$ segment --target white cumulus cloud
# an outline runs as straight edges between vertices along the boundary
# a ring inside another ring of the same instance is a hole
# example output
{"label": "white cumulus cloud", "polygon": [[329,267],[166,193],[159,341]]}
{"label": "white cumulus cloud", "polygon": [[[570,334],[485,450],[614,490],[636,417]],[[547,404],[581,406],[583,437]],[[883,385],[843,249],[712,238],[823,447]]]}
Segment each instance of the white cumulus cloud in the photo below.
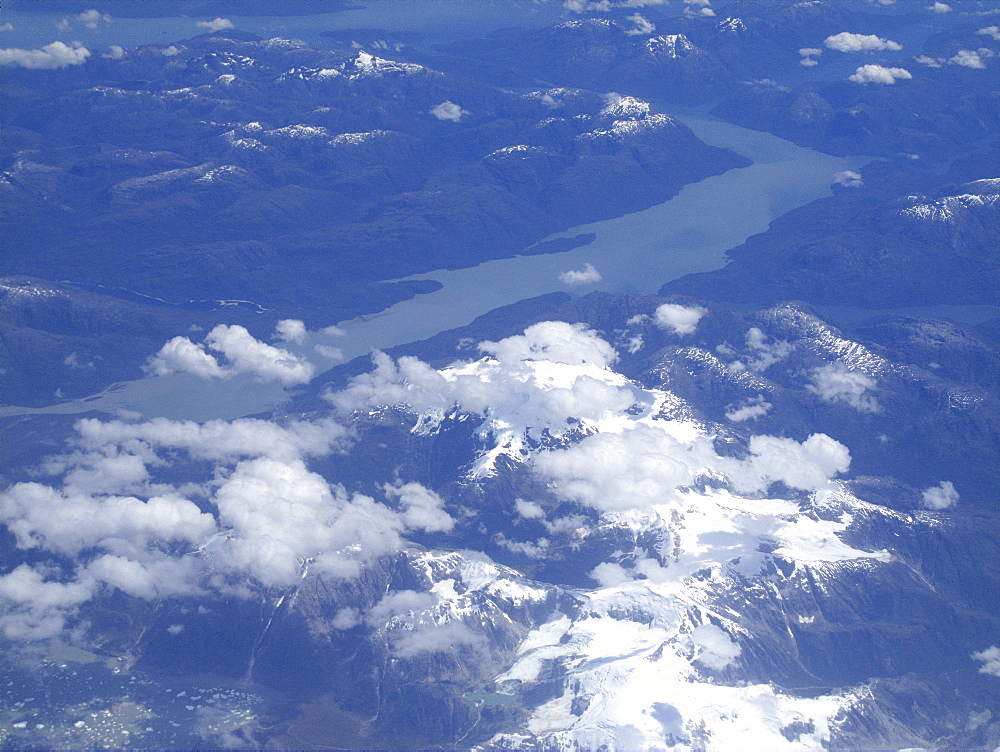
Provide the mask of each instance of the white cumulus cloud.
{"label": "white cumulus cloud", "polygon": [[280,339],[286,342],[293,342],[297,344],[304,344],[307,337],[307,331],[305,325],[301,320],[288,319],[278,321],[276,328],[276,333]]}
{"label": "white cumulus cloud", "polygon": [[633,23],[633,27],[626,30],[626,34],[632,36],[645,36],[654,33],[656,29],[655,25],[638,13],[636,13],[626,18]]}
{"label": "white cumulus cloud", "polygon": [[814,59],[821,55],[823,51],[821,48],[800,48],[799,53],[802,57],[799,64],[808,67],[818,65],[818,60]]}
{"label": "white cumulus cloud", "polygon": [[444,501],[438,494],[415,482],[403,484],[387,485],[384,488],[387,498],[397,498],[403,509],[401,516],[407,527],[432,532],[448,532],[454,527],[455,521],[444,509]]}
{"label": "white cumulus cloud", "polygon": [[983,663],[978,672],[994,676],[1000,677],[1000,646],[993,645],[981,651],[974,652],[971,657],[975,660]]}
{"label": "white cumulus cloud", "polygon": [[480,351],[495,356],[499,361],[513,362],[525,360],[544,360],[564,364],[590,364],[605,368],[617,360],[617,355],[612,347],[594,332],[581,324],[569,324],[558,320],[532,325],[521,335],[516,335],[497,342],[484,342],[479,345]]}
{"label": "white cumulus cloud", "polygon": [[827,48],[847,53],[869,51],[898,51],[902,49],[902,45],[891,40],[881,38],[877,36],[846,32],[842,32],[825,38],[824,44]]}
{"label": "white cumulus cloud", "polygon": [[696,306],[689,307],[670,303],[659,305],[655,312],[655,322],[658,327],[679,336],[684,336],[692,334],[696,331],[698,323],[708,312],[706,309]]}
{"label": "white cumulus cloud", "polygon": [[229,19],[218,17],[209,21],[200,21],[196,24],[198,27],[207,29],[212,32],[230,29],[234,27],[232,22]]}
{"label": "white cumulus cloud", "polygon": [[598,270],[590,263],[585,263],[581,269],[577,270],[571,270],[563,272],[558,275],[559,282],[567,286],[579,286],[598,282],[602,280],[602,277]]}
{"label": "white cumulus cloud", "polygon": [[85,26],[90,29],[97,29],[101,22],[110,23],[112,19],[108,14],[99,11],[95,9],[87,9],[78,14],[77,18]]}
{"label": "white cumulus cloud", "polygon": [[832,182],[843,187],[858,188],[863,187],[864,183],[859,172],[848,170],[844,170],[834,174],[832,178]]}
{"label": "white cumulus cloud", "polygon": [[1000,26],[994,25],[979,29],[976,34],[988,36],[997,41],[1000,41]]}
{"label": "white cumulus cloud", "polygon": [[960,497],[952,482],[948,481],[942,481],[939,485],[925,489],[922,493],[922,505],[926,508],[932,510],[941,510],[949,508],[958,503]]}
{"label": "white cumulus cloud", "polygon": [[[77,569],[72,578],[55,578],[45,563],[24,567],[0,578],[0,632],[19,639],[39,639],[61,631],[80,605],[101,590],[116,589],[135,598],[152,599],[220,593],[230,596],[248,596],[262,588],[292,586],[309,570],[333,577],[355,577],[364,564],[399,549],[406,529],[446,529],[451,524],[436,495],[416,484],[394,485],[402,509],[398,512],[361,494],[352,495],[307,467],[307,459],[341,451],[347,444],[347,429],[331,420],[278,423],[251,419],[198,423],[160,419],[141,423],[87,419],[80,421],[69,451],[43,463],[43,473],[57,478],[52,482],[19,482],[0,493],[0,524],[6,525],[19,548],[73,559]],[[186,482],[175,484],[164,480],[174,463],[190,461],[202,468],[200,477],[185,471]]]}
{"label": "white cumulus cloud", "polygon": [[[201,343],[196,344],[186,337],[173,337],[147,363],[146,370],[151,374],[161,376],[173,373],[190,373],[204,379],[229,378],[237,374],[249,373],[264,381],[278,381],[287,386],[305,383],[312,379],[315,369],[308,361],[284,349],[269,345],[256,339],[241,325],[219,325],[213,328]],[[299,321],[285,320],[278,324],[278,334],[283,338],[305,338],[305,330]],[[227,362],[221,363],[209,350],[222,354]]]}
{"label": "white cumulus cloud", "polygon": [[741,422],[758,418],[764,416],[771,409],[772,404],[766,401],[762,395],[757,395],[756,397],[749,399],[730,409],[725,413],[725,417],[732,422]]}
{"label": "white cumulus cloud", "polygon": [[874,64],[869,64],[858,67],[855,73],[848,77],[850,81],[863,84],[870,83],[889,85],[893,84],[898,80],[905,80],[912,79],[912,74],[907,70],[903,68],[893,67],[886,67]]}
{"label": "white cumulus cloud", "polygon": [[78,42],[73,42],[68,45],[60,41],[55,41],[39,49],[28,50],[17,48],[8,48],[0,49],[0,65],[12,65],[32,69],[58,69],[73,65],[83,64],[91,56],[91,52]]}
{"label": "white cumulus cloud", "polygon": [[433,106],[429,111],[431,115],[440,120],[445,120],[455,122],[459,122],[463,116],[469,115],[470,113],[457,104],[447,100],[439,104]]}
{"label": "white cumulus cloud", "polygon": [[964,67],[976,69],[985,69],[985,65],[982,58],[990,55],[983,55],[984,50],[975,51],[962,49],[949,59],[950,63]]}
{"label": "white cumulus cloud", "polygon": [[881,408],[872,392],[878,384],[875,379],[861,372],[852,370],[844,363],[838,361],[812,369],[812,381],[805,388],[827,402],[845,404],[863,413],[872,413],[879,412]]}

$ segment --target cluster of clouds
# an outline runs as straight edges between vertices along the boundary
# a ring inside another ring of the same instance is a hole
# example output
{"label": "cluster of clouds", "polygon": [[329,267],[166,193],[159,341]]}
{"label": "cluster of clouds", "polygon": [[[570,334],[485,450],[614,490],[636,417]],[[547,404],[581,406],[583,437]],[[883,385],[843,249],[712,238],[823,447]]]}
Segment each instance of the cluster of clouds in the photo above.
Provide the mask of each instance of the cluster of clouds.
{"label": "cluster of clouds", "polygon": [[473,649],[482,654],[489,652],[489,646],[484,633],[473,629],[461,620],[448,618],[445,593],[408,590],[390,592],[371,608],[364,617],[364,621],[370,628],[384,630],[391,644],[394,657],[405,659],[423,653],[457,649]]}
{"label": "cluster of clouds", "polygon": [[743,401],[739,404],[728,409],[725,413],[727,420],[734,422],[742,422],[765,416],[773,406],[771,403],[767,402],[763,395],[756,395],[756,396]]}
{"label": "cluster of clouds", "polygon": [[[557,438],[582,429],[585,435],[567,446],[531,451],[531,470],[550,484],[555,496],[601,511],[622,510],[670,502],[676,490],[692,483],[706,467],[725,474],[739,492],[760,493],[779,480],[794,490],[816,490],[850,466],[848,449],[822,433],[802,441],[772,436],[751,437],[744,458],[719,457],[707,432],[691,424],[654,418],[667,395],[635,386],[610,369],[617,356],[612,346],[587,327],[555,321],[533,325],[521,335],[478,345],[486,357],[437,371],[416,358],[404,357],[397,361],[376,353],[374,372],[356,377],[346,389],[327,397],[342,412],[400,405],[422,416],[423,421],[438,419],[455,411],[484,417],[480,435],[486,442],[483,469],[501,453],[524,459],[531,435]],[[656,311],[657,323],[680,334],[691,333],[705,311],[670,304]]]}
{"label": "cluster of clouds", "polygon": [[563,0],[563,6],[566,10],[577,13],[594,12],[609,12],[616,9],[633,8],[640,8],[668,4],[670,0]]}
{"label": "cluster of clouds", "polygon": [[[457,522],[435,490],[397,477],[370,494],[352,493],[314,470],[316,460],[353,449],[353,434],[339,418],[282,422],[248,419],[199,423],[158,419],[144,422],[81,420],[68,450],[45,461],[37,481],[18,483],[0,493],[0,518],[20,548],[40,555],[0,577],[0,632],[12,639],[42,639],[60,634],[85,602],[113,588],[141,600],[210,595],[247,596],[262,589],[292,587],[308,572],[335,578],[354,578],[372,561],[400,550],[413,532],[452,533]],[[726,529],[746,562],[758,557],[761,534],[791,550],[841,559],[872,555],[849,548],[836,537],[845,525],[801,516],[797,502],[767,499],[775,483],[795,494],[829,494],[852,461],[847,447],[821,432],[803,439],[755,434],[720,455],[712,428],[682,415],[676,395],[638,386],[613,370],[618,355],[613,346],[586,325],[547,320],[529,327],[522,334],[478,344],[480,358],[437,369],[416,358],[373,354],[374,368],[326,398],[342,416],[394,406],[417,415],[414,431],[431,430],[449,415],[479,416],[482,447],[471,474],[487,473],[504,454],[548,487],[548,500],[517,499],[513,509],[522,520],[558,537],[589,526],[592,515],[680,514],[695,522],[686,548],[693,568],[721,555],[702,536]],[[477,648],[483,640],[478,630],[434,616],[445,593],[392,592],[366,613],[348,607],[336,615],[334,629],[385,629],[397,657],[405,658],[446,645]],[[213,330],[201,346],[176,344],[156,355],[163,368],[179,359],[215,379],[226,367],[259,372],[274,348],[230,327]],[[837,362],[813,369],[808,388],[821,398],[867,412],[878,410],[874,380]],[[592,574],[604,587],[644,578],[662,584],[678,577],[674,569],[642,556],[629,568],[607,561]],[[667,303],[641,318],[681,338],[692,334],[707,310]],[[714,670],[726,667],[740,652],[725,635],[704,628],[695,638],[700,663]],[[753,330],[747,333],[748,367],[762,370],[788,355],[790,345]],[[955,505],[959,495],[948,481],[923,492],[923,506],[938,511]],[[759,394],[732,409],[727,417],[738,422],[762,416],[772,406]],[[281,321],[277,334],[286,342],[305,344],[309,335],[301,321]],[[530,555],[546,555],[548,539],[497,542]],[[557,502],[577,503],[582,509],[550,520],[545,506]]]}
{"label": "cluster of clouds", "polygon": [[[669,4],[670,0],[563,0],[563,8],[573,13],[605,13],[617,10],[632,8],[642,8]],[[714,17],[715,13],[711,6],[711,0],[684,0],[686,16]],[[637,13],[628,19],[635,23],[635,29],[627,31],[628,34],[641,35],[651,34],[656,28]]]}
{"label": "cluster of clouds", "polygon": [[[671,303],[665,303],[657,307],[651,316],[646,314],[639,314],[632,317],[625,323],[630,326],[637,326],[650,321],[661,330],[680,337],[685,337],[695,333],[701,319],[708,314],[708,310],[700,306],[687,306]],[[638,341],[640,348],[642,339],[640,334]],[[634,353],[638,348],[629,350]]]}
{"label": "cluster of clouds", "polygon": [[[203,379],[227,379],[239,374],[251,374],[263,381],[276,381],[286,386],[308,383],[315,374],[315,368],[305,357],[295,354],[284,348],[268,344],[255,338],[242,326],[221,324],[211,329],[202,342],[196,343],[187,337],[177,336],[168,341],[146,364],[147,374],[163,376],[175,373],[189,373]],[[277,324],[276,333],[285,342],[304,344],[307,334],[304,324],[297,320],[283,320]]]}
{"label": "cluster of clouds", "polygon": [[729,369],[734,371],[747,370],[757,373],[762,373],[772,366],[786,359],[794,349],[794,345],[785,340],[770,338],[758,327],[750,327],[745,336],[746,351],[741,359],[730,363]]}
{"label": "cluster of clouds", "polygon": [[76,22],[91,30],[97,30],[102,23],[105,24],[111,23],[113,19],[107,13],[103,13],[95,9],[87,9],[72,17],[64,17],[55,23],[57,30],[62,31],[67,31]]}
{"label": "cluster of clouds", "polygon": [[[85,63],[92,55],[92,51],[78,41],[67,42],[55,41],[36,49],[6,48],[0,49],[0,66],[7,65],[35,69],[59,69]],[[113,21],[112,17],[95,9],[87,9],[71,17],[67,16],[56,22],[56,28],[63,32],[67,31],[75,24],[79,24],[88,29],[96,31],[104,24],[108,24]],[[213,32],[233,28],[232,22],[228,19],[219,17],[212,20],[197,22],[197,26]],[[110,45],[102,57],[118,60],[125,56],[125,49],[118,45]],[[180,51],[172,45],[162,49],[163,55],[174,56]],[[5,23],[0,26],[0,31],[10,31],[14,29],[13,24]]]}
{"label": "cluster of clouds", "polygon": [[417,358],[405,356],[395,360],[381,352],[373,355],[374,370],[357,377],[343,390],[325,396],[343,414],[399,405],[421,416],[421,426],[429,429],[435,422],[454,412],[484,417],[479,436],[495,445],[477,464],[476,474],[491,474],[496,458],[502,454],[519,455],[529,437],[538,441],[543,435],[561,436],[573,430],[578,421],[596,422],[630,408],[637,392],[624,378],[608,370],[618,356],[612,346],[584,326],[555,321],[538,323],[518,335],[496,342],[482,342],[477,347],[484,357],[474,362],[462,362],[438,371]]}
{"label": "cluster of clouds", "polygon": [[716,15],[714,10],[712,9],[710,0],[683,0],[686,6],[685,11],[685,15],[692,17],[713,17]]}
{"label": "cluster of clouds", "polygon": [[818,57],[824,52],[821,48],[802,48],[798,51],[801,57],[800,65],[808,67],[819,65]]}
{"label": "cluster of clouds", "polygon": [[[333,420],[277,422],[249,419],[198,423],[162,419],[140,422],[81,420],[70,452],[49,459],[42,469],[54,482],[19,482],[0,494],[0,518],[22,549],[39,551],[73,563],[69,566],[51,563],[23,564],[0,578],[0,631],[9,638],[38,640],[59,634],[80,604],[113,588],[135,598],[155,599],[216,593],[240,597],[263,589],[293,586],[307,570],[336,578],[355,578],[367,562],[400,549],[409,530],[448,531],[454,523],[437,494],[414,482],[385,485],[384,501],[345,490],[308,468],[309,461],[350,447],[349,431]],[[184,483],[165,480],[180,473]]]}
{"label": "cluster of clouds", "polygon": [[[826,49],[847,53],[895,52],[904,49],[898,42],[871,34],[841,32],[827,37],[823,44]],[[858,67],[848,80],[858,83],[893,84],[898,80],[912,78],[912,74],[905,69],[897,67],[889,67],[876,64],[867,64]],[[824,48],[800,48],[800,65],[808,67],[818,65],[818,57],[823,54]]]}
{"label": "cluster of clouds", "polygon": [[974,50],[960,49],[951,58],[936,58],[924,55],[914,57],[915,62],[934,68],[939,68],[945,65],[954,65],[974,69],[985,69],[986,65],[984,61],[997,55],[994,51],[985,47]]}

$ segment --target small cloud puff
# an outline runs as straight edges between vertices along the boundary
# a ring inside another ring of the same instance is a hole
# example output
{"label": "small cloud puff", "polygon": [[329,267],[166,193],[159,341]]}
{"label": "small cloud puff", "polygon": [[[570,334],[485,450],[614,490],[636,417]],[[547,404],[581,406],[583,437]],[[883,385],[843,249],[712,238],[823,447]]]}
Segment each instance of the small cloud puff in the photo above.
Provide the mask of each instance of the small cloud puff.
{"label": "small cloud puff", "polygon": [[710,6],[710,0],[684,0],[686,7],[684,11],[685,16],[692,18],[700,16],[705,17],[715,17],[715,12]]}
{"label": "small cloud puff", "polygon": [[463,116],[471,114],[459,105],[450,101],[445,101],[430,108],[429,113],[440,120],[445,120],[455,122],[459,122]]}
{"label": "small cloud puff", "polygon": [[855,73],[848,77],[848,80],[857,83],[871,83],[887,85],[893,84],[898,80],[907,80],[913,78],[912,74],[906,69],[894,67],[890,68],[879,65],[869,64],[857,68]]}
{"label": "small cloud puff", "polygon": [[515,509],[520,516],[526,519],[540,519],[544,517],[544,511],[538,503],[518,498],[515,501]]}
{"label": "small cloud puff", "polygon": [[560,273],[558,277],[559,282],[567,286],[580,286],[595,283],[602,280],[602,276],[596,268],[591,263],[585,263],[581,269],[577,270],[571,270]]}
{"label": "small cloud puff", "polygon": [[679,336],[686,336],[692,334],[696,331],[698,323],[709,311],[698,306],[688,307],[677,304],[666,303],[659,306],[655,312],[655,322],[658,327]]}
{"label": "small cloud puff", "polygon": [[766,401],[762,394],[743,402],[738,406],[725,412],[725,417],[732,422],[741,422],[758,418],[764,416],[771,409],[772,404]]}
{"label": "small cloud puff", "polygon": [[123,47],[116,45],[110,45],[108,48],[108,52],[101,55],[105,58],[117,60],[123,58],[126,54]]}
{"label": "small cloud puff", "polygon": [[951,6],[942,2],[938,1],[927,7],[927,9],[937,13],[946,13],[952,10]]}
{"label": "small cloud puff", "polygon": [[844,363],[838,361],[812,369],[812,383],[807,385],[806,389],[820,397],[825,402],[845,404],[863,413],[877,413],[881,408],[872,393],[877,384],[876,380],[858,371],[853,371]]}
{"label": "small cloud puff", "polygon": [[742,650],[738,644],[731,640],[728,634],[714,624],[708,623],[699,626],[692,631],[691,637],[693,643],[701,649],[695,660],[714,670],[721,670],[727,667],[741,654]]}
{"label": "small cloud puff", "polygon": [[398,499],[403,509],[401,516],[407,528],[420,529],[430,532],[449,532],[454,526],[456,521],[443,509],[444,501],[439,495],[416,482],[411,482],[406,484],[386,485],[384,489],[387,498]]}
{"label": "small cloud puff", "polygon": [[233,24],[229,19],[218,17],[210,21],[200,21],[196,24],[198,27],[207,29],[212,32],[215,32],[234,28]]}
{"label": "small cloud puff", "polygon": [[12,65],[32,69],[58,69],[73,65],[81,65],[91,56],[91,52],[77,41],[68,45],[60,41],[55,41],[39,49],[28,50],[17,48],[0,49],[0,65]]}
{"label": "small cloud puff", "polygon": [[813,66],[818,65],[818,60],[814,59],[821,55],[823,51],[821,48],[801,48],[798,53],[803,57],[800,61],[800,65],[807,66]]}
{"label": "small cloud puff", "polygon": [[734,370],[740,370],[743,366],[757,373],[761,373],[777,363],[785,359],[795,349],[793,345],[785,340],[773,339],[769,344],[767,335],[760,329],[752,326],[747,332],[745,339],[747,348],[749,352],[744,361],[736,361],[729,367]]}
{"label": "small cloud puff", "polygon": [[0,31],[13,31],[15,27],[10,22],[6,22],[0,25]]}
{"label": "small cloud puff", "polygon": [[952,482],[948,481],[942,481],[939,485],[925,489],[922,494],[922,499],[921,503],[924,508],[937,511],[949,508],[953,506],[959,501],[960,497]]}
{"label": "small cloud puff", "polygon": [[175,45],[171,45],[167,47],[160,50],[161,54],[167,57],[177,56],[181,52]]}
{"label": "small cloud puff", "polygon": [[825,38],[824,44],[827,48],[846,53],[868,51],[897,51],[902,49],[902,45],[891,40],[881,38],[875,35],[868,35],[846,32],[842,32]]}
{"label": "small cloud puff", "polygon": [[275,328],[276,333],[281,340],[287,342],[292,342],[300,345],[304,344],[307,337],[307,331],[305,325],[301,320],[289,319],[285,319],[278,322]]}
{"label": "small cloud puff", "polygon": [[1000,41],[1000,26],[994,25],[979,29],[976,34],[988,36],[997,41]]}
{"label": "small cloud puff", "polygon": [[87,9],[78,14],[77,19],[86,27],[90,29],[97,29],[101,22],[108,23],[112,20],[110,16],[95,9]]}
{"label": "small cloud puff", "polygon": [[832,178],[833,183],[844,187],[855,188],[863,187],[864,183],[860,173],[854,171],[846,170],[835,173]]}
{"label": "small cloud puff", "polygon": [[351,629],[361,623],[361,617],[358,608],[347,607],[341,609],[336,613],[331,621],[331,626],[340,631]]}
{"label": "small cloud puff", "polygon": [[998,677],[1000,677],[1000,646],[995,645],[980,651],[975,652],[970,656],[975,660],[983,663],[978,672]]}
{"label": "small cloud puff", "polygon": [[655,32],[656,28],[654,24],[638,13],[636,13],[626,18],[634,24],[634,27],[626,30],[626,34],[631,36],[650,35]]}

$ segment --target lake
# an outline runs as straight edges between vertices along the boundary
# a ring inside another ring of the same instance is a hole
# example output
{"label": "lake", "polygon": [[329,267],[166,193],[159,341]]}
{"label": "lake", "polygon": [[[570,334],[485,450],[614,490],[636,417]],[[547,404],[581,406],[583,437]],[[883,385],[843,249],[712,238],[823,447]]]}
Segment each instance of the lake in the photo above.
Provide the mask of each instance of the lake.
{"label": "lake", "polygon": [[[335,323],[347,333],[339,337],[313,333],[308,344],[325,344],[341,348],[346,359],[428,337],[447,329],[463,326],[490,310],[531,297],[560,290],[583,294],[598,290],[614,293],[652,294],[668,281],[690,273],[716,270],[725,264],[725,252],[766,229],[773,219],[794,208],[830,194],[832,174],[845,169],[857,169],[865,160],[829,156],[770,135],[718,121],[699,110],[683,110],[680,117],[708,144],[732,149],[752,160],[754,164],[685,186],[674,198],[648,209],[616,218],[570,228],[545,240],[591,233],[596,237],[591,243],[566,252],[495,260],[467,269],[435,271],[406,278],[436,280],[442,288],[399,303],[378,314]],[[203,421],[214,418],[230,419],[273,409],[288,396],[279,385],[258,383],[248,375],[211,383],[183,373],[116,384],[99,395],[37,409],[0,407],[0,415],[35,414],[74,414],[94,410]],[[602,276],[602,281],[571,289],[559,281],[560,273],[592,264]],[[329,360],[316,366],[330,367]]]}

